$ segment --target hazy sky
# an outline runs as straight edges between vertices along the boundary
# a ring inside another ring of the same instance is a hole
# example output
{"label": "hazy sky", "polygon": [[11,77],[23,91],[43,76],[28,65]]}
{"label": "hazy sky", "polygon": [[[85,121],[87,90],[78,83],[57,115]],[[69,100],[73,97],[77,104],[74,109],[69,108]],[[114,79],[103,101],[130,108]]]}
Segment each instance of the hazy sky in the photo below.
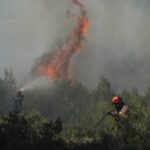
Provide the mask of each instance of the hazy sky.
{"label": "hazy sky", "polygon": [[[74,66],[74,77],[88,86],[95,88],[100,77],[102,75],[106,76],[113,84],[117,89],[130,88],[133,86],[137,86],[141,90],[150,85],[150,73],[149,69],[150,63],[150,1],[148,0],[82,0],[87,9],[90,21],[90,28],[87,39],[85,42],[84,50],[77,60]],[[28,77],[36,59],[40,57],[45,51],[52,50],[57,46],[57,43],[67,35],[70,25],[71,18],[68,18],[66,14],[67,10],[72,10],[74,7],[70,0],[0,0],[0,74],[2,74],[5,67],[9,68],[13,68],[15,76],[19,81]]]}
{"label": "hazy sky", "polygon": [[69,7],[67,1],[63,0],[58,4],[59,0],[55,0],[55,2],[51,0],[12,0],[0,0],[0,69],[2,73],[4,67],[12,67],[18,79],[26,76],[29,72],[34,63],[36,58],[40,57],[44,52],[50,49],[55,46],[56,42],[62,39],[62,35],[66,29],[68,23],[66,23],[67,19],[66,15],[66,11]]}

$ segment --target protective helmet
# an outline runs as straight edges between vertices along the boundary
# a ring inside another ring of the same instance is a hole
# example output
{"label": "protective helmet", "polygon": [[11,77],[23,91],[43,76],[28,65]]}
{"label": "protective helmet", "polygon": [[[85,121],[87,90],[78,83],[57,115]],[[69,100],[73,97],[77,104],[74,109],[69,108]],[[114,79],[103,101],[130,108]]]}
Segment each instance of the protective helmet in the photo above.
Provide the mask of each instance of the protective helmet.
{"label": "protective helmet", "polygon": [[112,104],[117,104],[119,101],[119,97],[118,96],[114,96],[112,99]]}
{"label": "protective helmet", "polygon": [[22,94],[22,91],[21,90],[17,90],[16,93],[16,95],[18,95]]}

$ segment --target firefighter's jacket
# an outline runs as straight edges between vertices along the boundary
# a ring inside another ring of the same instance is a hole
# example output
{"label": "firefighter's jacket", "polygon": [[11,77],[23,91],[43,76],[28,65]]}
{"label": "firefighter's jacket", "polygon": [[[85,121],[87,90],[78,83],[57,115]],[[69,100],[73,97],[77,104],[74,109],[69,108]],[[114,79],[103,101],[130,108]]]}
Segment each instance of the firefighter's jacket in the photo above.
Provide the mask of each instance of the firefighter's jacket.
{"label": "firefighter's jacket", "polygon": [[123,102],[121,98],[120,98],[118,103],[114,105],[116,106],[115,107],[117,111],[120,115],[124,115],[126,112],[128,108],[126,104]]}
{"label": "firefighter's jacket", "polygon": [[18,113],[22,111],[22,104],[24,97],[24,95],[20,95],[12,97],[13,103],[13,112]]}

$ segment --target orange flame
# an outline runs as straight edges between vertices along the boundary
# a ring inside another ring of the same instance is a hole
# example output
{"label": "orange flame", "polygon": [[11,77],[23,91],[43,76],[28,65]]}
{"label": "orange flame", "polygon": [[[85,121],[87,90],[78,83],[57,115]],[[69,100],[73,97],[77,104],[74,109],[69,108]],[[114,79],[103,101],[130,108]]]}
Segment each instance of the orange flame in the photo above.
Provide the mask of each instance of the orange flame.
{"label": "orange flame", "polygon": [[81,31],[80,31],[83,35],[84,36],[88,29],[89,25],[89,24],[88,20],[83,21],[85,22],[81,22],[83,23],[82,26]]}
{"label": "orange flame", "polygon": [[85,37],[86,32],[87,33],[89,25],[89,22],[86,11],[84,8],[83,4],[80,3],[79,0],[73,0],[74,4],[78,5],[80,10],[80,15],[77,17],[76,24],[69,34],[65,42],[57,49],[42,56],[39,60],[39,61],[36,65],[33,70],[34,72],[35,73],[41,76],[46,76],[50,78],[65,78],[70,79],[71,77],[71,66],[72,58],[82,47],[82,42]]}

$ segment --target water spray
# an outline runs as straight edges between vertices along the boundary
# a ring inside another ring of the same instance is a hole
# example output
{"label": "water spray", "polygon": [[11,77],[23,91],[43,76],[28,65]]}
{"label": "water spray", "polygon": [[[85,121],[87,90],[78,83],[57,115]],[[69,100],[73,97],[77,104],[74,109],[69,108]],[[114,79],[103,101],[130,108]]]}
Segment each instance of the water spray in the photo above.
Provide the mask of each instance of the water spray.
{"label": "water spray", "polygon": [[31,81],[26,83],[25,85],[20,88],[20,91],[24,92],[25,91],[30,91],[41,88],[49,87],[53,84],[54,80],[44,77],[39,77]]}

